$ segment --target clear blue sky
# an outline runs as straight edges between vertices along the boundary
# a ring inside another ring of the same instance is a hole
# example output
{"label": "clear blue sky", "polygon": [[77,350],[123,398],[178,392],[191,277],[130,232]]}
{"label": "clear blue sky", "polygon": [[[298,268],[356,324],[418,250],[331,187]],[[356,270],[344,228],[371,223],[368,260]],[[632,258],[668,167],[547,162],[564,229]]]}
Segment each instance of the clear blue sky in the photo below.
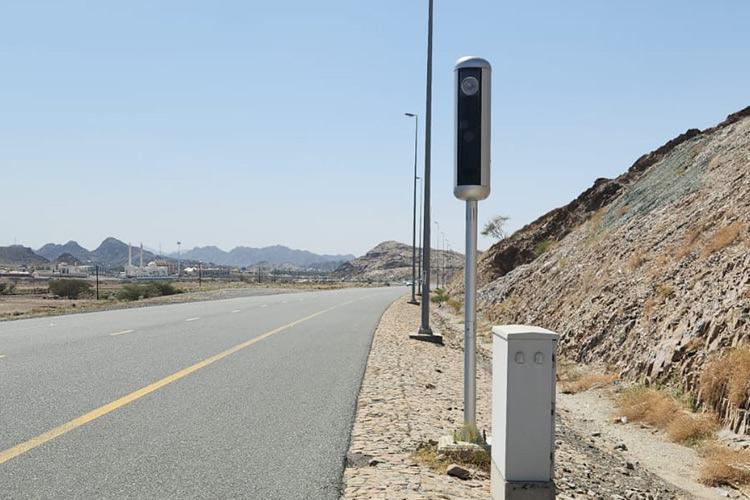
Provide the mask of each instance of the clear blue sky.
{"label": "clear blue sky", "polygon": [[[209,245],[222,247],[282,245],[324,253],[362,254],[383,240],[411,241],[412,219],[413,120],[404,116],[407,111],[420,115],[419,165],[422,170],[428,1],[135,1],[123,2],[30,0],[0,3],[0,245],[17,243],[33,247],[72,239],[93,250],[107,235],[166,251]],[[453,63],[463,55],[480,55],[493,64],[492,195],[479,205],[480,223],[497,213],[510,216],[512,230],[573,199],[597,178],[619,176],[638,158],[691,127],[707,128],[750,103],[749,29],[750,1],[551,1],[435,0],[433,116],[433,216],[454,249],[464,251],[464,204],[452,197]],[[492,243],[481,238],[480,249]]]}

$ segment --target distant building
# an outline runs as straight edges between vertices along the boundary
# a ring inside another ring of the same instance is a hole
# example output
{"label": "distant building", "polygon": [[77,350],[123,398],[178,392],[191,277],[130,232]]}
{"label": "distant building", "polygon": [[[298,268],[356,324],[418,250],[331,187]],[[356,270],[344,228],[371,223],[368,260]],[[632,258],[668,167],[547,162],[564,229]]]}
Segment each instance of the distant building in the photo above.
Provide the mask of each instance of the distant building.
{"label": "distant building", "polygon": [[141,242],[140,249],[140,259],[139,266],[134,266],[132,263],[132,246],[128,243],[128,263],[125,267],[125,277],[130,278],[148,278],[169,277],[169,267],[153,261],[144,266],[143,263],[143,245]]}

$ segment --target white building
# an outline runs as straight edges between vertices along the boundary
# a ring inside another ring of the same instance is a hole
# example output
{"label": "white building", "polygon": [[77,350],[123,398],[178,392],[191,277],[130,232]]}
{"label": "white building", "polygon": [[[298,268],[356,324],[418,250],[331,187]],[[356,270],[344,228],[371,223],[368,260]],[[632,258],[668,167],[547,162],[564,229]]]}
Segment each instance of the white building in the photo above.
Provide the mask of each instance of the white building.
{"label": "white building", "polygon": [[134,266],[132,263],[132,246],[128,243],[128,263],[125,267],[125,277],[130,278],[146,278],[167,277],[169,269],[168,266],[161,266],[154,262],[149,262],[145,267],[143,264],[143,245],[141,242],[140,249],[140,257],[139,266]]}

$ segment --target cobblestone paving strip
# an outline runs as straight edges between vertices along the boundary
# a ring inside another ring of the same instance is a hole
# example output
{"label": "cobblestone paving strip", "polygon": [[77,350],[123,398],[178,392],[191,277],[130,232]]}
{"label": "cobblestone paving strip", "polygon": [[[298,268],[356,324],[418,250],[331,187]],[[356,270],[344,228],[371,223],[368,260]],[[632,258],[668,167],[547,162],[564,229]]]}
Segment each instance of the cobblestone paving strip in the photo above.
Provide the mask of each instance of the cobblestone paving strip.
{"label": "cobblestone paving strip", "polygon": [[[408,335],[417,331],[420,325],[419,306],[407,304],[406,296],[392,304],[384,315],[376,332],[358,402],[357,418],[353,428],[348,465],[345,471],[343,499],[447,499],[451,498],[490,499],[490,483],[488,474],[476,470],[472,479],[462,480],[431,471],[427,466],[415,463],[410,457],[418,444],[454,433],[463,424],[463,354],[450,332],[435,331],[446,336],[446,346],[411,340]],[[481,363],[477,365],[477,426],[490,432],[491,375]]]}
{"label": "cobblestone paving strip", "polygon": [[[490,499],[490,475],[475,470],[472,478],[465,481],[432,471],[426,465],[415,463],[411,458],[418,444],[453,433],[463,424],[463,375],[462,326],[459,319],[445,309],[433,309],[431,328],[444,336],[445,346],[410,340],[407,335],[417,331],[420,324],[420,308],[407,303],[407,295],[390,305],[376,331],[358,403],[358,409],[344,476],[342,499],[414,500],[423,499]],[[633,459],[621,444],[600,433],[591,434],[590,419],[578,422],[569,410],[561,407],[557,415],[555,473],[558,500],[664,500],[696,498],[670,485]],[[491,408],[491,353],[479,348],[477,362],[477,425],[490,436]],[[656,439],[653,446],[661,446]]]}

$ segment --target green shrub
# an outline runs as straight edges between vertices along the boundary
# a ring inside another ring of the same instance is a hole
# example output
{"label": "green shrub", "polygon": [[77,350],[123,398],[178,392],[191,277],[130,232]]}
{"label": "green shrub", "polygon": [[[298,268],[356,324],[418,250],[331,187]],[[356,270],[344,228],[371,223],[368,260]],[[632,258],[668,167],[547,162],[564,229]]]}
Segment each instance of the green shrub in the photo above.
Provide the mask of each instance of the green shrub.
{"label": "green shrub", "polygon": [[0,283],[0,295],[10,295],[14,292],[16,285],[15,283]]}
{"label": "green shrub", "polygon": [[443,303],[446,302],[449,298],[447,291],[441,288],[437,288],[431,293],[430,301],[438,304],[438,307],[442,306]]}
{"label": "green shrub", "polygon": [[171,283],[161,282],[154,282],[150,283],[136,283],[123,285],[123,290],[117,294],[117,299],[131,301],[155,297],[171,295],[181,293],[184,291],[174,287]]}
{"label": "green shrub", "polygon": [[535,250],[536,256],[539,256],[545,253],[555,242],[554,240],[545,240],[538,243]]}
{"label": "green shrub", "polygon": [[72,299],[77,299],[82,294],[91,292],[92,284],[84,280],[74,279],[54,279],[49,282],[50,292],[55,295]]}

